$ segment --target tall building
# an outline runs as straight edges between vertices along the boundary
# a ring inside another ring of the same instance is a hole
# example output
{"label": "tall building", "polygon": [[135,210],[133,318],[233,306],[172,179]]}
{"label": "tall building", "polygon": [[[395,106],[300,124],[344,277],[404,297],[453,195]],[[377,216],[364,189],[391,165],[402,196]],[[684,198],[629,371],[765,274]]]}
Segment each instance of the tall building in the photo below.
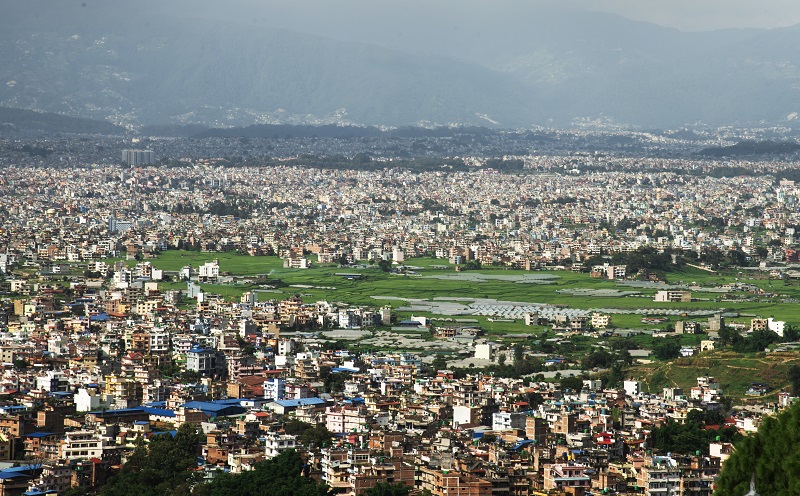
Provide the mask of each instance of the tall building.
{"label": "tall building", "polygon": [[118,219],[112,216],[110,216],[108,220],[108,226],[109,232],[115,233],[118,232],[124,232],[129,230],[133,228],[133,222],[129,220]]}
{"label": "tall building", "polygon": [[145,165],[149,165],[155,162],[153,150],[141,150],[127,149],[122,151],[122,163],[134,166]]}

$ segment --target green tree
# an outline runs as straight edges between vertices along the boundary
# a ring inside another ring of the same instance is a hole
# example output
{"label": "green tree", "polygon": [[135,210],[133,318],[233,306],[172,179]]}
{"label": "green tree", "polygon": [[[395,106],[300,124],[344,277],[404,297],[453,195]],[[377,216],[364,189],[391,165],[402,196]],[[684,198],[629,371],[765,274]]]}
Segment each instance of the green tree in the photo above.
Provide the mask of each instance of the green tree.
{"label": "green tree", "polygon": [[800,395],[800,365],[792,365],[789,369],[788,373],[788,377],[791,383],[793,395],[796,396]]}
{"label": "green tree", "polygon": [[156,496],[161,495],[182,496],[191,494],[191,489],[198,481],[198,473],[193,470],[197,465],[196,456],[200,441],[196,425],[186,423],[180,427],[174,437],[168,433],[162,433],[151,437],[149,444],[145,445],[140,438],[133,453],[118,475],[110,480],[101,490],[101,496],[128,496],[132,494],[139,496]]}
{"label": "green tree", "polygon": [[437,355],[432,362],[432,366],[435,371],[448,369],[447,368],[447,361],[445,357],[441,355]]}
{"label": "green tree", "polygon": [[576,376],[566,377],[562,378],[559,382],[560,386],[563,391],[570,390],[570,392],[577,392],[581,390],[583,386],[583,378]]}
{"label": "green tree", "polygon": [[735,450],[725,464],[717,482],[715,495],[720,496],[747,494],[752,474],[756,476],[756,490],[761,496],[795,495],[800,493],[800,431],[797,427],[800,423],[800,403],[795,403],[789,409],[774,417],[765,417],[757,432],[742,439],[735,444]]}
{"label": "green tree", "polygon": [[367,490],[365,494],[367,496],[407,496],[412,488],[403,483],[395,484],[384,482],[380,482],[375,486]]}
{"label": "green tree", "polygon": [[659,360],[670,360],[679,357],[681,347],[679,339],[673,338],[665,338],[653,346],[653,353]]}
{"label": "green tree", "polygon": [[209,483],[196,486],[193,496],[259,496],[263,495],[278,496],[328,496],[328,486],[317,482],[303,475],[304,463],[299,454],[293,450],[289,450],[282,453],[273,459],[255,464],[254,469],[240,474],[223,473],[218,475]]}

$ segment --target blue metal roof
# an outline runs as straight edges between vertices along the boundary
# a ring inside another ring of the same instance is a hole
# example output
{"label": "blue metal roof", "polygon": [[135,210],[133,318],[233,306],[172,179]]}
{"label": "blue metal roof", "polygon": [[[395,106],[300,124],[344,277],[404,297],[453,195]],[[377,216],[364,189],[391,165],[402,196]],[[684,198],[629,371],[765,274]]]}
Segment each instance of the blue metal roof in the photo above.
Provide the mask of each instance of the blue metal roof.
{"label": "blue metal roof", "polygon": [[520,440],[511,448],[514,452],[515,451],[525,446],[534,442],[533,440]]}
{"label": "blue metal roof", "polygon": [[88,412],[89,414],[100,415],[121,415],[139,413],[143,413],[145,412],[144,408],[140,407],[135,407],[131,408],[111,410],[104,410],[92,411]]}
{"label": "blue metal roof", "polygon": [[30,438],[42,438],[50,436],[55,435],[55,433],[47,432],[35,432],[33,433],[27,434],[23,437]]}
{"label": "blue metal roof", "polygon": [[142,411],[150,415],[155,415],[159,417],[175,417],[175,410],[169,410],[165,408],[152,408],[148,406],[143,406]]}
{"label": "blue metal roof", "polygon": [[185,408],[189,409],[200,410],[207,414],[214,416],[234,415],[238,414],[245,413],[246,409],[237,403],[235,404],[225,404],[210,402],[196,401],[192,401],[181,405]]}
{"label": "blue metal roof", "polygon": [[10,468],[0,471],[0,479],[5,479],[26,477],[30,478],[34,475],[31,475],[38,469],[33,465],[24,465],[26,466],[14,467]]}
{"label": "blue metal roof", "polygon": [[324,404],[327,402],[320,398],[302,398],[300,399],[294,399],[276,400],[275,403],[283,407],[295,407],[305,405],[317,405]]}

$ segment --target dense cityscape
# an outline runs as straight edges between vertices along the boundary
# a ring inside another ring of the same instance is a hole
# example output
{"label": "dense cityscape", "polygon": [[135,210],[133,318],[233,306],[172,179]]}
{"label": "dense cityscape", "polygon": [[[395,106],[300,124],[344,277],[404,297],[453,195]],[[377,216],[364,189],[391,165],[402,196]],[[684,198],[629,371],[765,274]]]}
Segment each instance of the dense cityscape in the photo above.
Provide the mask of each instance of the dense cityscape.
{"label": "dense cityscape", "polygon": [[[155,138],[122,136],[14,134],[0,140],[0,357],[0,495],[130,493],[237,494],[247,485],[289,484],[296,490],[269,494],[458,494],[462,495],[723,494],[741,481],[722,471],[735,446],[791,405],[800,388],[798,289],[800,208],[794,152],[761,156],[715,156],[698,152],[735,143],[733,131],[694,133],[491,133],[471,129],[441,137],[313,138]],[[748,137],[773,137],[778,130],[741,132]]]}

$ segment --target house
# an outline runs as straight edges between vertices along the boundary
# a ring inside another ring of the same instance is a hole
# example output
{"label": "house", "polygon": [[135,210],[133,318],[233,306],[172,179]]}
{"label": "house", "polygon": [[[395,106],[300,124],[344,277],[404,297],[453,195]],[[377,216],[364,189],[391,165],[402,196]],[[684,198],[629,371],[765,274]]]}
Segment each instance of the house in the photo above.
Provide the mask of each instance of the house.
{"label": "house", "polygon": [[691,302],[692,300],[691,291],[663,290],[661,291],[657,291],[653,301],[658,302]]}

